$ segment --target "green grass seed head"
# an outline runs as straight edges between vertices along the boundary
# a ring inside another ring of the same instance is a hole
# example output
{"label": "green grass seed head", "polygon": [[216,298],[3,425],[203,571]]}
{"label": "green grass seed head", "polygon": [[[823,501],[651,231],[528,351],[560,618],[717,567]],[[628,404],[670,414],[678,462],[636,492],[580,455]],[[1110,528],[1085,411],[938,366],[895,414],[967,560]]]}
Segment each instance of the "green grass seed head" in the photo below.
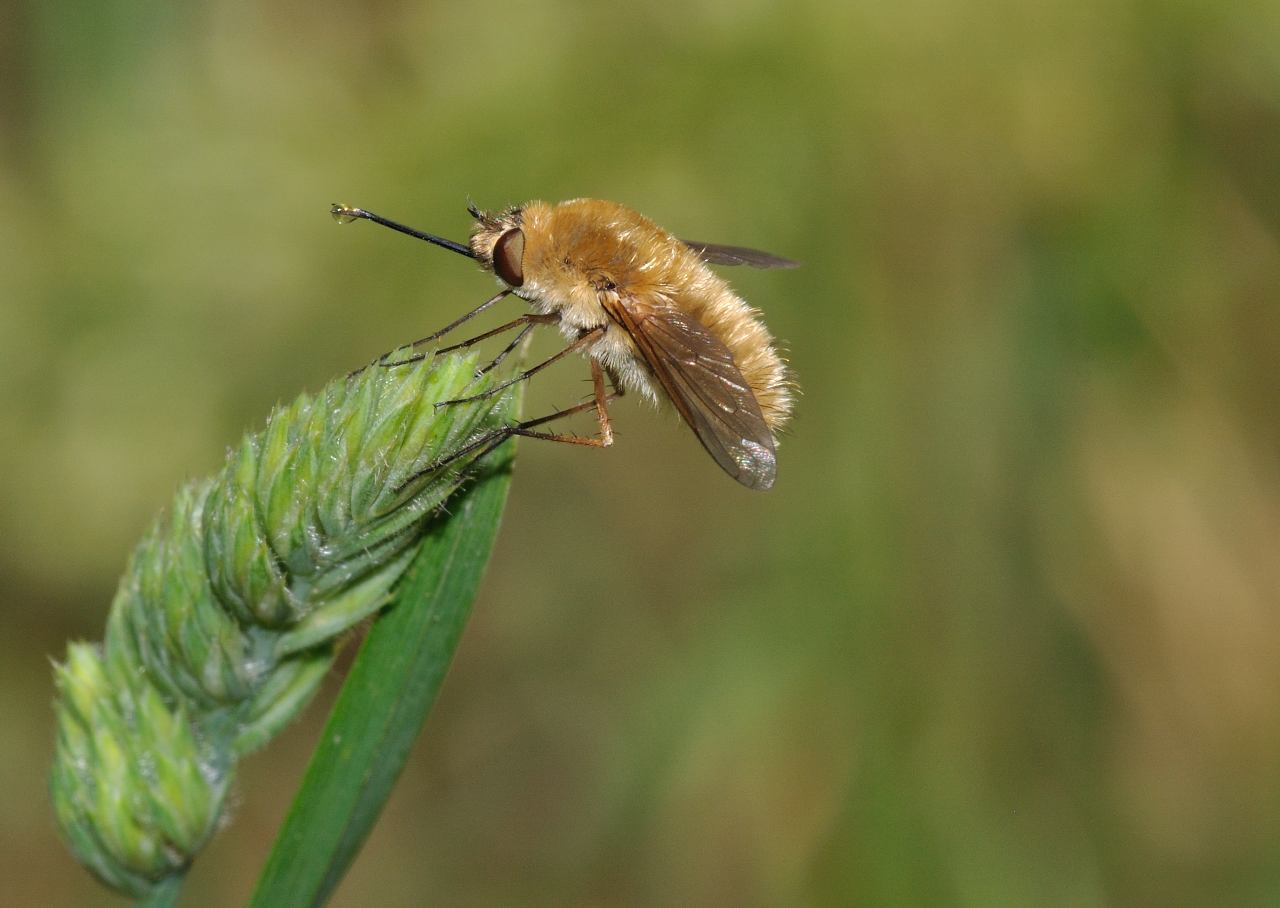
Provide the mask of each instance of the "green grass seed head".
{"label": "green grass seed head", "polygon": [[508,400],[500,396],[437,409],[436,403],[482,392],[497,376],[477,377],[473,355],[448,355],[394,368],[371,367],[273,411],[263,431],[244,437],[216,478],[182,488],[169,512],[139,544],[118,587],[103,645],[71,644],[65,662],[56,666],[58,733],[50,788],[59,828],[76,857],[109,886],[137,897],[184,870],[218,825],[237,757],[273,735],[305,706],[332,658],[334,638],[383,605],[430,517],[465,478],[466,460],[431,469],[478,434],[503,425]]}

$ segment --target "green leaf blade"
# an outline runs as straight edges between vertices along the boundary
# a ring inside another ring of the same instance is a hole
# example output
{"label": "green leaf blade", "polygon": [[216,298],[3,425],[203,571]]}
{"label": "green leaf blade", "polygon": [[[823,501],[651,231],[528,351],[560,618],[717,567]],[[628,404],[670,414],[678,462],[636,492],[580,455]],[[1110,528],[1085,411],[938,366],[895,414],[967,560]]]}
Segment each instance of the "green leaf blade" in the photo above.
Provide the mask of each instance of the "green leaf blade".
{"label": "green leaf blade", "polygon": [[496,535],[510,482],[511,442],[487,464],[484,476],[451,500],[454,513],[437,518],[396,592],[395,599],[370,630],[348,676],[251,900],[253,908],[324,905],[346,872],[381,811],[436,698],[464,628]]}

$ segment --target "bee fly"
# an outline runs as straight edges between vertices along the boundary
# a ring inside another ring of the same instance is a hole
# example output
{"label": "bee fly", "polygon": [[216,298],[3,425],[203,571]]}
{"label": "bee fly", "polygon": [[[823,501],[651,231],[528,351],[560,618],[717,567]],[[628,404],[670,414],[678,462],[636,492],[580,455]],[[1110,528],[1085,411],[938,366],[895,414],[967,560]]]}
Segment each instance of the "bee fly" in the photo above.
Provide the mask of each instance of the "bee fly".
{"label": "bee fly", "polygon": [[[430,344],[511,294],[528,302],[532,310],[498,328],[445,349],[450,351],[517,328],[519,333],[488,368],[495,366],[536,325],[557,325],[569,344],[562,351],[476,397],[493,395],[576,351],[589,360],[593,384],[592,400],[546,416],[499,429],[470,443],[454,457],[490,449],[512,435],[605,448],[613,442],[608,402],[630,390],[654,401],[665,394],[717,464],[736,480],[751,489],[768,490],[776,478],[776,434],[791,414],[794,384],[760,316],[707,265],[746,265],[758,268],[791,268],[798,263],[753,249],[680,240],[635,211],[608,200],[578,199],[554,204],[534,201],[493,214],[469,207],[475,221],[468,246],[418,231],[359,208],[334,205],[331,212],[340,221],[367,219],[474,259],[504,284],[499,293],[434,334],[414,342],[415,348]],[[600,428],[596,438],[537,431],[538,425],[594,408]]]}

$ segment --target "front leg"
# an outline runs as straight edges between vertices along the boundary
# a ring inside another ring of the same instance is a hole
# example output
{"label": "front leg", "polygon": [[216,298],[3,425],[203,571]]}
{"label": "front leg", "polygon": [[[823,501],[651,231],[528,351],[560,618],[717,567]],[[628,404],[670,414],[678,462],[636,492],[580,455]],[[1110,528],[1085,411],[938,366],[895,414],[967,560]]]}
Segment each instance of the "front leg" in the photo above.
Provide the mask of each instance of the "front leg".
{"label": "front leg", "polygon": [[[418,339],[405,346],[411,349],[419,349],[447,334],[462,324],[475,317],[514,292],[509,288],[500,292],[441,329],[432,334]],[[410,356],[403,360],[392,363],[385,362],[394,350],[383,354],[375,359],[373,363],[354,370],[347,375],[348,379],[361,373],[371,365],[376,364],[387,366],[397,366],[425,360],[426,354],[421,353]]]}
{"label": "front leg", "polygon": [[586,331],[561,351],[512,378],[478,394],[453,400],[439,402],[435,404],[436,408],[462,403],[478,401],[495,395],[518,382],[526,380],[571,353],[581,349],[601,338],[606,330],[603,326]]}

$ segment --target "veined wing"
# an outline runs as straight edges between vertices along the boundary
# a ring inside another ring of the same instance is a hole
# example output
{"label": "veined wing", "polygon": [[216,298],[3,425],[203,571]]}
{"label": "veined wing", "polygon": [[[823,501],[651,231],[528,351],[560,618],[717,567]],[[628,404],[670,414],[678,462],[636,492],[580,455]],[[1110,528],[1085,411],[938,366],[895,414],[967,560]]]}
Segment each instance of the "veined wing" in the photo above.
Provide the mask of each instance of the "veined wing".
{"label": "veined wing", "polygon": [[745,265],[755,268],[764,269],[797,268],[800,263],[756,249],[734,246],[707,243],[691,240],[682,240],[683,243],[697,253],[706,263],[722,265]]}
{"label": "veined wing", "polygon": [[670,303],[615,299],[604,301],[608,313],[628,332],[674,406],[711,456],[730,476],[751,489],[764,490],[772,487],[776,474],[775,443],[754,394],[735,363],[729,349],[694,318]]}

